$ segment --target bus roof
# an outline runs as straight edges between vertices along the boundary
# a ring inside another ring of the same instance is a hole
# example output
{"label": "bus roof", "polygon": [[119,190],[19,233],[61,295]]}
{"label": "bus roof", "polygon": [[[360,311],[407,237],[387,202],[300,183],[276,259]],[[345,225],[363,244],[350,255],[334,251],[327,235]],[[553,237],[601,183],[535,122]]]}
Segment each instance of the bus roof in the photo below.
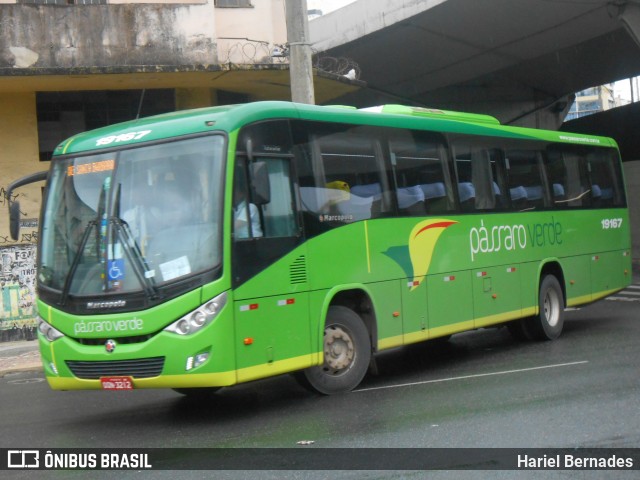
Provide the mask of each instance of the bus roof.
{"label": "bus roof", "polygon": [[134,120],[80,133],[60,143],[54,151],[54,156],[100,150],[174,137],[217,131],[232,132],[246,124],[266,119],[291,118],[365,125],[415,129],[449,133],[458,133],[581,144],[588,144],[596,146],[616,146],[615,140],[604,137],[501,125],[497,119],[488,115],[393,105],[360,109],[342,106],[319,106],[280,101],[264,101],[245,104],[211,107],[173,112]]}

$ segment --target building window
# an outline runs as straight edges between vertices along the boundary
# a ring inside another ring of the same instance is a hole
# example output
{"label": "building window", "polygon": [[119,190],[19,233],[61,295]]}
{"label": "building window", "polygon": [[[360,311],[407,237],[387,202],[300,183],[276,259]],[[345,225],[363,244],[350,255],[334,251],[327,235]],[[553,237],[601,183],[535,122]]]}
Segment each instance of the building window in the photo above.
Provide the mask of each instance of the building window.
{"label": "building window", "polygon": [[173,89],[154,89],[145,91],[143,97],[142,90],[59,92],[41,92],[36,94],[36,104],[40,161],[50,160],[54,149],[62,141],[77,133],[129,120],[135,119],[140,108],[140,117],[175,111],[175,95]]}
{"label": "building window", "polygon": [[241,93],[234,92],[222,90],[217,90],[217,105],[229,105],[249,103],[250,99],[249,95]]}
{"label": "building window", "polygon": [[214,0],[214,5],[217,7],[221,7],[225,8],[229,7],[244,8],[252,8],[253,6],[250,0]]}

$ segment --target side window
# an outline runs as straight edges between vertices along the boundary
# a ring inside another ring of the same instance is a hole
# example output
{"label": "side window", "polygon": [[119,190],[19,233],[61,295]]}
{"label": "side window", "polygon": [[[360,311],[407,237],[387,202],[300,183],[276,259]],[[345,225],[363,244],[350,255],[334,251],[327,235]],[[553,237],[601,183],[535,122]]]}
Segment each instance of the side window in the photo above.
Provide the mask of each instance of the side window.
{"label": "side window", "polygon": [[389,139],[389,148],[396,190],[398,207],[401,215],[416,216],[448,212],[455,208],[444,140],[440,137],[422,132],[402,131],[396,133]]}
{"label": "side window", "polygon": [[539,209],[550,205],[547,183],[543,168],[541,151],[534,149],[507,149],[505,153],[505,163],[507,171],[508,186],[511,203],[513,208],[517,210],[530,210]]}
{"label": "side window", "polygon": [[289,158],[274,158],[260,159],[256,162],[259,166],[261,161],[265,164],[270,196],[269,201],[262,205],[262,214],[264,225],[264,236],[269,237],[288,237],[297,235],[298,231],[296,219],[294,212],[294,200],[292,186],[291,163]]}
{"label": "side window", "polygon": [[250,182],[247,162],[245,158],[238,158],[236,161],[236,166],[234,174],[233,201],[233,231],[234,239],[238,240],[259,237],[263,237],[262,222],[259,208],[259,204],[257,205],[249,188]]}
{"label": "side window", "polygon": [[290,237],[297,236],[299,232],[294,199],[295,185],[291,168],[292,155],[288,121],[269,121],[254,124],[243,129],[238,140],[238,154],[235,167],[233,200],[234,218],[233,230],[235,239],[257,238]]}
{"label": "side window", "polygon": [[466,139],[454,142],[453,148],[457,180],[458,195],[461,209],[465,211],[506,209],[510,203],[510,197],[506,193],[506,177],[500,149],[489,147]]}
{"label": "side window", "polygon": [[388,215],[391,211],[390,189],[381,148],[374,129],[363,127],[342,125],[331,126],[310,122],[305,122],[298,125],[303,143],[296,147],[301,203],[307,233],[312,235],[332,227]]}
{"label": "side window", "polygon": [[587,159],[591,180],[593,203],[595,207],[600,207],[623,206],[625,203],[623,191],[623,185],[622,176],[619,163],[613,150],[603,149],[594,149],[588,153]]}
{"label": "side window", "polygon": [[547,150],[545,166],[549,184],[551,189],[553,205],[558,208],[578,208],[591,206],[592,194],[587,169],[585,154],[583,149],[568,145],[554,145]]}

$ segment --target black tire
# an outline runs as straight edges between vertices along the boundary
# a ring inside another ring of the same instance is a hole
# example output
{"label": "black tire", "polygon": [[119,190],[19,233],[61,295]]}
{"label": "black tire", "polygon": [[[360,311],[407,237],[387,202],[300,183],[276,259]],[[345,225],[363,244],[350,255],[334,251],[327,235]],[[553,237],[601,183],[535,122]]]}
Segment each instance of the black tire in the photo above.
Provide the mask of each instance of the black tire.
{"label": "black tire", "polygon": [[559,337],[562,331],[564,322],[564,308],[565,304],[563,292],[560,284],[556,277],[552,275],[545,275],[541,281],[539,291],[539,314],[525,320],[524,328],[534,339],[541,340],[553,340]]}
{"label": "black tire", "polygon": [[341,306],[331,306],[328,312],[325,324],[323,349],[324,353],[324,365],[309,368],[295,375],[296,379],[306,388],[324,395],[329,395],[348,392],[358,386],[366,374],[370,364],[371,354],[371,341],[367,330],[361,318],[351,309]]}

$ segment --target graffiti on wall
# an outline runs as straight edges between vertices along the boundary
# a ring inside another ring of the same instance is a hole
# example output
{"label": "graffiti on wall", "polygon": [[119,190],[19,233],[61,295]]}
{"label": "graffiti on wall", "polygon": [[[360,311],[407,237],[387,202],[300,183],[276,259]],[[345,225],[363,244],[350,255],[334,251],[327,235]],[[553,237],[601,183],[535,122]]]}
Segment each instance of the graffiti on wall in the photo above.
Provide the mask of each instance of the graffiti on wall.
{"label": "graffiti on wall", "polygon": [[[21,211],[20,228],[20,237],[14,241],[9,234],[8,211],[0,220],[0,342],[14,340],[27,340],[35,338],[36,319],[35,300],[36,266],[36,250],[38,218],[27,218],[27,211]],[[13,192],[10,199],[5,185],[0,187],[0,212],[8,210],[9,201],[23,200],[23,205],[29,210],[39,207],[37,203],[31,202],[25,193]]]}
{"label": "graffiti on wall", "polygon": [[35,294],[36,266],[36,245],[20,245],[0,248],[0,341],[28,340],[35,338],[36,317]]}

